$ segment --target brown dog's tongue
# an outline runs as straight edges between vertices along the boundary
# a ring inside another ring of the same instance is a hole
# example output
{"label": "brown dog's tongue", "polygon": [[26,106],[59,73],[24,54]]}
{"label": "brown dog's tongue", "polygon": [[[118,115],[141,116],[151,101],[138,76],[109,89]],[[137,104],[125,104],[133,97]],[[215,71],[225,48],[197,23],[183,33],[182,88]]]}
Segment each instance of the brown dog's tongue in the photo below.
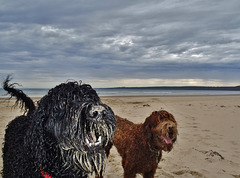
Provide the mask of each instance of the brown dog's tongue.
{"label": "brown dog's tongue", "polygon": [[172,140],[170,138],[164,137],[163,138],[166,144],[172,144]]}

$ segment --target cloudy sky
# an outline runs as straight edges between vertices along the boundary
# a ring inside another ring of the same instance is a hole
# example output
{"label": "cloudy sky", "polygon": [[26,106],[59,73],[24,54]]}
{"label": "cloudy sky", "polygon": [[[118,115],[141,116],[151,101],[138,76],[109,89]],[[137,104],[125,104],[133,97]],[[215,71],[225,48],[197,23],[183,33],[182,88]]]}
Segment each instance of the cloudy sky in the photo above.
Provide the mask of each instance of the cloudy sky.
{"label": "cloudy sky", "polygon": [[50,88],[69,79],[81,80],[85,83],[89,83],[94,87],[143,86],[176,86],[189,85],[230,86],[240,85],[240,0],[234,0],[40,0],[36,1],[30,0],[0,0],[0,77],[1,81],[9,74],[13,74],[14,81],[20,83],[25,87],[43,87]]}

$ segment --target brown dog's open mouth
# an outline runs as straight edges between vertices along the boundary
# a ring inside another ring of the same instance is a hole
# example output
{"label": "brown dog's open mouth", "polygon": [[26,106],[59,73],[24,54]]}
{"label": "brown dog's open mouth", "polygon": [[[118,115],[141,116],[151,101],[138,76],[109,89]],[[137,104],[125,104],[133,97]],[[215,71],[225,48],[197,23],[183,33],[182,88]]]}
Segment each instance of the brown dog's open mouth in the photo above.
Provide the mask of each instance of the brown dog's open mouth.
{"label": "brown dog's open mouth", "polygon": [[170,145],[168,144],[173,144],[173,140],[165,136],[161,138],[163,139],[162,140],[165,144]]}

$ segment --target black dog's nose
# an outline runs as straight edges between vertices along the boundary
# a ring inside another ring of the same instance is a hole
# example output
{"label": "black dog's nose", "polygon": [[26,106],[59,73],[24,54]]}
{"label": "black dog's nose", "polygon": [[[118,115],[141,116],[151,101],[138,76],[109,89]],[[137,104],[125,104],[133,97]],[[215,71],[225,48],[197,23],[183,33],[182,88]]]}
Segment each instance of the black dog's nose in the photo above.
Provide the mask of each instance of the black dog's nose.
{"label": "black dog's nose", "polygon": [[103,115],[104,116],[106,112],[106,111],[104,107],[103,106],[95,105],[97,106],[92,106],[92,107],[89,112],[90,117],[94,119],[101,119]]}
{"label": "black dog's nose", "polygon": [[99,115],[98,111],[94,111],[93,114],[92,112],[90,116],[94,118],[98,117],[98,113]]}

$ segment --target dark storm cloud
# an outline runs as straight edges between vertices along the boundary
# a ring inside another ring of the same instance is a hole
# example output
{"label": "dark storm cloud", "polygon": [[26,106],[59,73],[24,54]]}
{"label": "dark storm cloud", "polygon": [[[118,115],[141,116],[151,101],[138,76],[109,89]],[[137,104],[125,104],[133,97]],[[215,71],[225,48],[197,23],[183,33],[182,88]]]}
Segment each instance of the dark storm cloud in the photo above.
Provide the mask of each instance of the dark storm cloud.
{"label": "dark storm cloud", "polygon": [[[239,53],[240,47],[240,14],[239,10],[240,4],[239,0],[221,1],[202,1],[198,0],[186,1],[153,1],[136,1],[126,1],[108,0],[104,1],[88,0],[77,0],[69,1],[63,0],[43,1],[22,0],[16,1],[10,0],[1,2],[0,11],[0,50],[1,64],[0,69],[1,77],[11,73],[28,85],[33,85],[33,81],[38,81],[37,86],[53,85],[70,78],[79,79],[90,82],[96,82],[96,86],[105,86],[121,85],[120,81],[130,81],[138,79],[143,81],[157,79],[164,79],[171,81],[184,79],[210,81],[217,81],[213,84],[224,84],[228,85],[240,83],[239,75],[240,63]],[[160,80],[156,80],[155,85],[161,85]],[[101,81],[109,81],[109,83],[101,83]],[[120,83],[110,83],[116,80]]]}

